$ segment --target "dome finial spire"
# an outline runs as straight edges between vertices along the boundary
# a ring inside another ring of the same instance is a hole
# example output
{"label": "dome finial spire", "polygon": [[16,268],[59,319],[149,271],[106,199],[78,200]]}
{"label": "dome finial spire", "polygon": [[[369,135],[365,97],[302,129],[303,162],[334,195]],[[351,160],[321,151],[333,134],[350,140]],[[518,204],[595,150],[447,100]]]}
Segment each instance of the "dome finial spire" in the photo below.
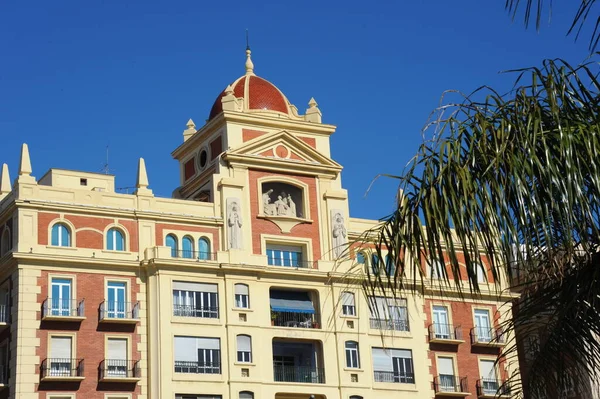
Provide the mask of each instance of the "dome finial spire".
{"label": "dome finial spire", "polygon": [[249,40],[248,29],[246,29],[246,45],[247,43],[246,52],[246,57],[247,57],[245,65],[246,71],[246,75],[254,75],[254,65],[251,59],[251,52],[249,44]]}

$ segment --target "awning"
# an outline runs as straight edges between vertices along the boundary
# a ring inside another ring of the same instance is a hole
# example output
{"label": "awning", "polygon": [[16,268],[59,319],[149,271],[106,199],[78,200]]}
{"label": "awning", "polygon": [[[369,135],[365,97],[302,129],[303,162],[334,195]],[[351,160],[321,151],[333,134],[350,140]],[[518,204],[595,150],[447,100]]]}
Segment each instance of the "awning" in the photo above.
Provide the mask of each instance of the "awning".
{"label": "awning", "polygon": [[307,292],[283,291],[271,291],[270,296],[270,302],[271,310],[277,312],[286,312],[303,313],[314,314],[315,312],[314,307]]}

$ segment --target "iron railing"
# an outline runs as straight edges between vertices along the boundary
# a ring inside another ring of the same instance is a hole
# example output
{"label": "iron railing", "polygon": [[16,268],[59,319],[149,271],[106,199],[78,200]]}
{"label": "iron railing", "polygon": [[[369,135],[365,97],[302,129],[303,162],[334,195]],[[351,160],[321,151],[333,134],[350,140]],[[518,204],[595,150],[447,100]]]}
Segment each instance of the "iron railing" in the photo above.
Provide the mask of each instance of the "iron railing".
{"label": "iron railing", "polygon": [[192,305],[185,305],[173,304],[173,315],[176,316],[185,317],[208,318],[212,318],[219,319],[219,307],[207,307]]}
{"label": "iron railing", "polygon": [[433,323],[428,328],[430,341],[435,340],[462,340],[462,330],[459,326],[455,327],[451,324],[447,324]]}
{"label": "iron railing", "polygon": [[475,327],[470,330],[471,340],[471,344],[505,344],[506,340],[503,331],[499,328],[489,328]]}
{"label": "iron railing", "polygon": [[311,269],[316,268],[315,266],[316,262],[312,261],[285,259],[283,260],[279,258],[275,258],[267,256],[268,265],[271,266],[289,267],[298,268],[304,268]]}
{"label": "iron railing", "polygon": [[415,382],[414,374],[410,373],[402,373],[390,371],[380,371],[374,370],[374,382],[401,383],[405,383],[414,384]]}
{"label": "iron railing", "polygon": [[42,312],[42,317],[84,317],[84,300],[79,301],[75,299],[60,299],[48,297],[43,303]]}
{"label": "iron railing", "polygon": [[194,251],[188,250],[177,250],[171,249],[171,256],[174,258],[191,260],[202,261],[215,261],[217,258],[217,253],[215,252]]}
{"label": "iron railing", "polygon": [[62,378],[83,377],[84,367],[84,363],[83,359],[61,358],[46,358],[41,365],[41,374],[42,378]]}
{"label": "iron railing", "polygon": [[134,360],[112,359],[104,359],[100,365],[100,379],[118,379],[120,378],[127,379],[141,378],[141,372],[139,364],[139,361]]}
{"label": "iron railing", "polygon": [[0,323],[8,323],[8,306],[4,304],[0,305]]}
{"label": "iron railing", "polygon": [[453,375],[444,374],[440,374],[439,376],[434,377],[434,390],[436,393],[455,392],[455,393],[462,392],[468,392],[468,388],[467,377],[461,377]]}
{"label": "iron railing", "polygon": [[139,319],[139,302],[134,303],[130,302],[115,302],[103,301],[100,306],[100,320],[135,320]]}
{"label": "iron railing", "polygon": [[511,391],[510,386],[504,382],[500,380],[492,379],[484,379],[486,378],[477,380],[476,387],[478,396],[511,396]]}
{"label": "iron railing", "polygon": [[176,360],[174,363],[174,371],[177,373],[205,374],[221,374],[221,362],[201,362],[179,361]]}
{"label": "iron railing", "polygon": [[271,315],[272,326],[277,326],[299,328],[321,328],[320,323],[320,318],[318,313],[311,314],[309,313],[285,312],[273,312],[272,310]]}
{"label": "iron railing", "polygon": [[320,368],[304,366],[296,366],[274,365],[274,381],[279,382],[290,382],[303,383],[324,384],[325,382],[324,368]]}
{"label": "iron railing", "polygon": [[370,325],[371,329],[387,330],[402,331],[410,331],[409,326],[409,321],[406,319],[388,319],[374,318],[370,318]]}

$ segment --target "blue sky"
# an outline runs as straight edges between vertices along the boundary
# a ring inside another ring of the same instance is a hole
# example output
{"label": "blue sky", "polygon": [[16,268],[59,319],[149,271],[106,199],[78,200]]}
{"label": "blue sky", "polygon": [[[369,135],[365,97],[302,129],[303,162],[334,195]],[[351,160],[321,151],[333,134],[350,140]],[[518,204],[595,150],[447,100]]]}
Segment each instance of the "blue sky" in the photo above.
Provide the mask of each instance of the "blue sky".
{"label": "blue sky", "polygon": [[105,161],[105,147],[110,146],[110,167],[117,180],[117,187],[134,186],[138,157],[145,157],[151,186],[157,195],[168,197],[179,182],[177,165],[169,153],[182,142],[182,132],[190,116],[201,127],[216,96],[226,85],[244,73],[245,28],[249,29],[256,74],[275,83],[302,112],[312,96],[318,101],[325,122],[339,127],[331,140],[333,158],[344,166],[343,185],[349,192],[352,217],[380,218],[393,211],[396,182],[389,179],[379,180],[365,198],[366,189],[378,173],[399,174],[421,143],[421,130],[444,90],[455,89],[467,92],[487,83],[502,92],[509,90],[514,77],[498,71],[541,64],[541,59],[560,57],[577,64],[588,55],[586,35],[576,43],[565,35],[575,7],[565,8],[566,1],[555,5],[550,26],[545,20],[540,33],[525,29],[520,20],[513,23],[503,8],[505,0],[423,1],[338,1],[314,2],[257,1],[225,2],[129,0],[0,1],[0,163],[8,163],[13,180],[16,176],[21,142],[29,143],[34,173],[38,178],[51,167],[99,172]]}

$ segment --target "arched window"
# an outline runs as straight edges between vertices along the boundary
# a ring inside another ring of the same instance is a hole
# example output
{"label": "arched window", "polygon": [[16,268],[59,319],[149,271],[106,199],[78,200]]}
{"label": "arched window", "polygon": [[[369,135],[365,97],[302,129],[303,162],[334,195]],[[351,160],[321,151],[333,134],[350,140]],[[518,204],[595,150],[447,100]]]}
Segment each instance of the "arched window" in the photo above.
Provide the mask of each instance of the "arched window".
{"label": "arched window", "polygon": [[198,243],[199,259],[202,260],[210,260],[211,258],[210,242],[208,238],[204,237],[200,238]]}
{"label": "arched window", "polygon": [[1,256],[7,253],[12,248],[11,241],[10,229],[7,227],[5,227],[2,233],[2,235],[0,241],[0,256]]}
{"label": "arched window", "polygon": [[353,395],[348,398],[350,399],[363,399],[363,397],[358,395]]}
{"label": "arched window", "polygon": [[185,236],[182,240],[182,257],[190,259],[193,258],[193,241],[191,237],[187,236]]}
{"label": "arched window", "polygon": [[51,232],[51,246],[67,247],[71,247],[71,233],[69,229],[65,224],[61,223],[57,223],[52,226]]}
{"label": "arched window", "polygon": [[366,262],[365,254],[362,252],[357,252],[356,257],[356,262],[359,264],[365,264]]}
{"label": "arched window", "polygon": [[106,238],[106,246],[107,250],[120,251],[125,251],[125,242],[123,234],[118,228],[112,228],[108,230]]}
{"label": "arched window", "polygon": [[429,266],[429,277],[432,279],[438,279],[443,277],[444,264],[438,261],[433,261]]}
{"label": "arched window", "polygon": [[170,235],[167,235],[165,241],[165,245],[171,248],[171,256],[174,257],[178,257],[178,252],[179,250],[178,245],[178,241],[177,237],[172,234],[168,234]]}
{"label": "arched window", "polygon": [[388,276],[393,277],[395,274],[395,265],[393,259],[389,256],[391,255],[386,255],[385,259],[386,271],[388,275]]}
{"label": "arched window", "polygon": [[234,289],[235,291],[235,306],[238,308],[249,308],[249,289],[248,285],[239,283],[235,285]]}
{"label": "arched window", "polygon": [[379,271],[379,258],[377,254],[372,254],[371,259],[371,268],[372,272],[374,275],[378,275]]}
{"label": "arched window", "polygon": [[239,399],[254,399],[254,395],[253,392],[247,391],[243,391],[239,393]]}
{"label": "arched window", "polygon": [[346,341],[345,344],[346,364],[347,368],[360,368],[359,349],[358,342],[354,341]]}
{"label": "arched window", "polygon": [[481,264],[475,264],[474,266],[474,270],[477,278],[477,282],[480,283],[486,283],[487,281],[487,277],[485,269]]}
{"label": "arched window", "polygon": [[349,292],[342,292],[341,296],[342,306],[342,311],[343,315],[350,316],[355,316],[356,314],[355,303],[355,297],[353,293]]}
{"label": "arched window", "polygon": [[237,361],[243,363],[252,363],[251,337],[247,335],[237,335]]}

